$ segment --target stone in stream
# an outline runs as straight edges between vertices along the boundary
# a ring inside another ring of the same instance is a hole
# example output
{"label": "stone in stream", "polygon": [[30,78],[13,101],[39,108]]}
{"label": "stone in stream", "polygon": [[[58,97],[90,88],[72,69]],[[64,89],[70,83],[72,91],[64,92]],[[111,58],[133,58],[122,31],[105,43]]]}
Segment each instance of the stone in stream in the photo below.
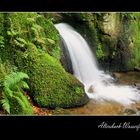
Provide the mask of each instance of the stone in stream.
{"label": "stone in stream", "polygon": [[140,88],[140,83],[134,83],[134,86],[138,88],[139,90]]}
{"label": "stone in stream", "polygon": [[88,93],[93,93],[94,91],[93,85],[91,85],[88,90]]}
{"label": "stone in stream", "polygon": [[139,67],[135,67],[134,70],[135,71],[136,71],[140,72],[140,68]]}
{"label": "stone in stream", "polygon": [[124,111],[124,113],[128,115],[137,114],[137,110],[135,109],[130,108],[126,108]]}

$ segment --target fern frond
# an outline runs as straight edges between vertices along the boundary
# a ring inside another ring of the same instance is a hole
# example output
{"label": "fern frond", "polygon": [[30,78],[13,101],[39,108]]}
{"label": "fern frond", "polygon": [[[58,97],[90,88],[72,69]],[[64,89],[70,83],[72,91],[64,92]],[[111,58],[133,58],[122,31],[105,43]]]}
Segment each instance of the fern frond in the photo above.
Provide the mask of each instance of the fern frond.
{"label": "fern frond", "polygon": [[47,40],[50,44],[54,45],[55,43],[55,41],[49,38],[47,38]]}
{"label": "fern frond", "polygon": [[24,81],[22,81],[18,84],[20,88],[25,89],[29,89],[29,88],[28,84]]}
{"label": "fern frond", "polygon": [[10,90],[8,86],[4,85],[3,90],[5,94],[5,96],[10,96],[11,98],[13,94],[12,90]]}
{"label": "fern frond", "polygon": [[5,111],[10,114],[10,106],[8,98],[4,95],[3,94],[3,99],[1,100],[2,106]]}
{"label": "fern frond", "polygon": [[4,85],[6,87],[10,87],[8,88],[12,89],[12,87],[24,79],[29,79],[29,77],[26,73],[20,72],[12,72],[12,73],[6,76],[5,78]]}
{"label": "fern frond", "polygon": [[[22,89],[29,89],[29,88],[28,84],[23,80],[25,79],[29,79],[29,77],[26,73],[20,72],[13,72],[10,74],[5,76],[3,84],[3,91],[2,96],[3,94],[3,99],[1,101],[3,108],[3,109],[7,111],[7,113],[10,113],[8,114],[12,113],[11,110],[11,109],[15,110],[16,107],[15,105],[15,108],[11,107],[11,100],[12,102],[13,98],[16,98],[21,95],[23,95],[20,97],[24,96],[22,92]],[[21,103],[24,105],[23,106],[27,107],[24,104],[25,103]]]}

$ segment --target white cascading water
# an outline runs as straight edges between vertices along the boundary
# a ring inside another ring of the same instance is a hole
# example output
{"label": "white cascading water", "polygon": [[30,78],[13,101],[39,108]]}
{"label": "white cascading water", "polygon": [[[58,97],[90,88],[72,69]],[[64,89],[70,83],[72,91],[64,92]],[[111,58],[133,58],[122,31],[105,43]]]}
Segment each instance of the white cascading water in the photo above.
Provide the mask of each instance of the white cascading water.
{"label": "white cascading water", "polygon": [[[83,37],[72,28],[72,27],[65,23],[60,23],[55,25],[61,36],[64,40],[67,45],[67,46],[71,59],[75,77],[81,81],[84,84],[87,95],[91,98],[98,100],[102,100],[113,101],[119,103],[123,105],[129,105],[136,102],[140,101],[140,91],[136,88],[129,86],[123,86],[115,85],[113,82],[113,78],[109,74],[105,74],[103,71],[99,70],[97,65],[96,60],[89,46]],[[89,91],[90,88],[90,92]]]}

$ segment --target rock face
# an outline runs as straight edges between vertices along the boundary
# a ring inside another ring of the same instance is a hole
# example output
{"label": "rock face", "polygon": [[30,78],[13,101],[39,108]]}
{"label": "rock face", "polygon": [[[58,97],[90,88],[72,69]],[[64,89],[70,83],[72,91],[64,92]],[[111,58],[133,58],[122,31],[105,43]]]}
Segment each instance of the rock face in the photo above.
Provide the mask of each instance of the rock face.
{"label": "rock face", "polygon": [[61,40],[61,56],[60,60],[62,65],[66,71],[72,74],[73,74],[72,62],[71,61],[69,52],[66,46],[66,44],[64,40],[63,39],[62,37]]}
{"label": "rock face", "polygon": [[38,104],[38,106],[45,107],[54,108],[59,107],[66,108],[80,106],[86,104],[89,100],[87,95],[85,94],[84,87],[76,78],[69,74],[65,72],[65,71],[61,65],[52,57],[47,54],[41,54],[37,52],[35,53],[31,52],[31,53],[27,59],[33,63],[27,65],[27,69],[26,70],[30,77],[29,82],[30,90],[30,94],[34,100],[34,102]]}
{"label": "rock face", "polygon": [[101,21],[101,25],[100,25],[102,29],[102,32],[107,35],[112,37],[116,38],[116,37],[118,33],[118,32],[117,28],[118,30],[119,20],[116,19],[118,19],[118,15],[115,13],[108,13],[103,16],[103,21]]}
{"label": "rock face", "polygon": [[140,38],[139,40],[140,33],[139,35],[140,29],[140,14],[138,13],[114,13],[108,12],[110,13],[60,13],[61,20],[59,17],[58,23],[59,22],[66,22],[70,24],[83,35],[88,42],[91,47],[91,48],[96,55],[101,68],[108,71],[125,71],[134,70],[135,67],[140,68],[140,56],[138,53],[140,50]]}
{"label": "rock face", "polygon": [[134,86],[138,88],[140,91],[140,83],[134,83]]}
{"label": "rock face", "polygon": [[131,109],[132,108],[127,108],[124,110],[124,114],[131,115],[133,115],[137,114],[137,110]]}
{"label": "rock face", "polygon": [[91,85],[88,90],[88,93],[94,93],[94,89],[93,85]]}

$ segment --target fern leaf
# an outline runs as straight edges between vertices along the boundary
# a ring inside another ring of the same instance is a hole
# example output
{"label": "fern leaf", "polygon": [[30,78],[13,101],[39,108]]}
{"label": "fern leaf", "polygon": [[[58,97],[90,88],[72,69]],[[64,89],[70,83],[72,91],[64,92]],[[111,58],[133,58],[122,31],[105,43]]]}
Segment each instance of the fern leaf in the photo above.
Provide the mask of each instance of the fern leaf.
{"label": "fern leaf", "polygon": [[9,96],[12,97],[13,93],[12,92],[9,88],[8,86],[4,85],[3,91],[4,89],[5,96]]}
{"label": "fern leaf", "polygon": [[7,98],[5,95],[1,101],[2,105],[2,106],[5,111],[8,111],[6,112],[10,114],[10,106],[8,98]]}
{"label": "fern leaf", "polygon": [[47,40],[50,44],[54,45],[55,43],[55,41],[49,38],[47,38]]}
{"label": "fern leaf", "polygon": [[26,74],[22,72],[16,72],[18,73],[12,72],[11,74],[6,76],[5,78],[4,85],[6,87],[12,88],[12,87],[24,79],[29,79],[29,76]]}
{"label": "fern leaf", "polygon": [[29,77],[26,73],[20,72],[13,72],[10,74],[5,76],[4,82],[3,85],[3,99],[1,101],[4,111],[5,109],[10,115],[10,108],[11,110],[10,100],[14,97],[16,92],[19,94],[21,93],[22,95],[22,88],[26,89],[30,89],[29,88],[28,84],[23,80],[25,79],[29,79]]}
{"label": "fern leaf", "polygon": [[23,44],[27,44],[26,40],[22,38],[18,37],[16,39]]}
{"label": "fern leaf", "polygon": [[22,80],[19,84],[20,87],[24,89],[29,89],[29,87],[27,83],[23,81]]}

